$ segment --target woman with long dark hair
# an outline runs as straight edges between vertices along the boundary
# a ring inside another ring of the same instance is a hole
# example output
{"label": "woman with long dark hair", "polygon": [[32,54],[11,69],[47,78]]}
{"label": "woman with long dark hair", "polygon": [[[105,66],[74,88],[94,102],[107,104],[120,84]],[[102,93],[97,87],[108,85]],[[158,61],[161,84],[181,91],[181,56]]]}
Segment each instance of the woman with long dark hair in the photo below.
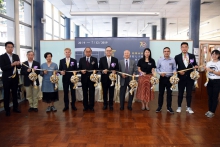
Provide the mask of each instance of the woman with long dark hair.
{"label": "woman with long dark hair", "polygon": [[220,90],[220,63],[219,59],[220,55],[220,51],[216,50],[213,50],[211,53],[212,61],[207,62],[206,69],[206,70],[208,73],[208,75],[209,81],[207,85],[208,99],[208,112],[205,113],[206,116],[210,118],[213,117],[217,107],[218,103],[218,98]]}
{"label": "woman with long dark hair", "polygon": [[151,56],[151,50],[149,48],[145,48],[143,52],[143,58],[141,58],[138,62],[137,67],[138,65],[138,70],[140,74],[138,81],[137,96],[136,94],[137,99],[141,100],[142,106],[142,110],[149,110],[149,103],[154,97],[154,93],[151,89],[150,79],[155,72],[155,70],[156,66],[155,61]]}

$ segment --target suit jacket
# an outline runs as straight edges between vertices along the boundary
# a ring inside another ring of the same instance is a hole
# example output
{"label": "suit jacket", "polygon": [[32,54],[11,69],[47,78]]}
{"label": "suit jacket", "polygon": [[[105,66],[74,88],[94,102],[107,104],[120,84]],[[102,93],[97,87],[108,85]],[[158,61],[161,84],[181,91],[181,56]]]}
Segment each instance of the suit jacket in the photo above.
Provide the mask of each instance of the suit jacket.
{"label": "suit jacket", "polygon": [[[64,58],[60,60],[59,66],[59,70],[63,71],[62,70],[68,71],[77,70],[77,60],[76,60],[72,58],[70,58],[69,67],[67,67],[66,60],[66,58]],[[70,79],[73,74],[72,72],[66,72],[65,75],[62,76],[62,80],[63,82],[67,80],[71,81],[70,80]]]}
{"label": "suit jacket", "polygon": [[[99,65],[99,69],[102,70],[108,69],[109,70],[117,70],[118,72],[119,68],[118,59],[114,57],[111,57],[111,64],[114,63],[116,64],[115,67],[110,66],[110,68],[108,68],[108,66],[107,57],[105,56],[101,58],[100,57]],[[106,83],[109,79],[110,81],[109,76],[111,72],[106,73],[108,74],[103,74],[101,71],[101,82],[104,83]]]}
{"label": "suit jacket", "polygon": [[[79,65],[79,70],[86,70],[84,69],[89,70],[98,70],[98,65],[97,58],[91,56],[90,59],[89,67],[87,67],[86,57],[84,57],[80,58]],[[89,79],[88,79],[92,73],[93,72],[87,72],[84,74],[81,73],[81,82],[83,83],[87,83],[87,80],[91,80]]]}
{"label": "suit jacket", "polygon": [[[189,62],[187,67],[185,67],[183,60],[183,56],[181,52],[180,54],[175,56],[175,60],[177,67],[177,71],[183,70],[185,69],[192,68],[192,67],[197,65],[195,57],[195,55],[193,54],[188,53],[189,58]],[[190,74],[193,70],[194,69],[186,71],[184,75],[180,75],[178,72],[178,77],[181,79],[191,79],[190,76]],[[190,64],[190,60],[193,60],[192,64],[191,62]]]}
{"label": "suit jacket", "polygon": [[[28,76],[31,72],[27,72],[28,67],[27,67],[23,65],[22,64],[21,71],[21,75],[24,75],[24,86],[29,86],[34,83],[33,82],[33,81],[30,80]],[[36,61],[33,61],[32,65],[32,69],[34,66],[37,66],[37,69],[40,69],[40,63]],[[38,75],[41,73],[39,72],[41,71],[37,70],[34,72]],[[37,78],[36,83],[36,85],[39,86],[39,81]],[[25,61],[24,64],[29,66],[29,65],[28,61]]]}
{"label": "suit jacket", "polygon": [[[7,53],[3,54],[2,54],[0,58],[0,65],[2,72],[3,70],[2,77],[3,82],[4,80],[8,80],[10,76],[14,75],[13,74],[14,66],[11,66],[11,62],[7,54]],[[12,54],[12,62],[16,61],[20,61],[19,56],[15,54]],[[15,79],[19,80],[18,74],[18,70],[16,70],[16,74]],[[19,69],[21,68],[21,65],[17,65],[16,68]]]}
{"label": "suit jacket", "polygon": [[[137,73],[137,65],[136,65],[134,60],[130,60],[129,58],[129,65],[128,74],[132,75]],[[126,73],[125,69],[126,70],[125,60],[123,59],[124,60],[120,60],[119,63],[119,71],[122,72]],[[120,85],[123,86],[124,86],[125,79],[123,78],[122,77],[120,73],[120,78],[121,76],[120,81]],[[129,77],[129,80],[131,80],[131,77]]]}

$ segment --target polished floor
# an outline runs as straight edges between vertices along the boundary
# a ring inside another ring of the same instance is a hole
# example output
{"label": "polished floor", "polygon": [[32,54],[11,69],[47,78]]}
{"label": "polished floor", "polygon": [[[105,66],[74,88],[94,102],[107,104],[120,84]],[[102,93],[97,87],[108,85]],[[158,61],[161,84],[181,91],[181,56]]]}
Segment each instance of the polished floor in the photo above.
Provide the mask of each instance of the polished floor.
{"label": "polished floor", "polygon": [[[185,112],[185,98],[182,106],[183,110],[181,114],[170,114],[166,112],[166,102],[161,113],[155,113],[157,106],[157,97],[150,104],[150,111],[142,111],[140,103],[137,102],[133,104],[133,111],[126,110],[120,112],[118,103],[114,104],[114,111],[102,110],[102,103],[95,103],[95,112],[83,112],[82,102],[77,102],[76,105],[78,109],[77,111],[72,111],[71,109],[67,112],[62,112],[63,106],[63,100],[61,97],[62,93],[60,91],[60,101],[55,103],[55,107],[59,110],[54,113],[47,113],[45,112],[47,105],[39,100],[39,112],[28,112],[28,102],[26,101],[20,104],[20,108],[23,113],[17,114],[12,112],[10,117],[6,117],[4,112],[0,112],[0,147],[81,147],[111,147],[145,147],[143,146],[155,147],[220,147],[220,107],[218,107],[215,117],[211,118],[208,118],[204,115],[207,110],[207,100],[204,99],[200,100],[193,97],[192,107],[195,112],[194,114],[189,114]],[[174,93],[173,102],[173,109],[176,110],[177,106],[177,97]]]}

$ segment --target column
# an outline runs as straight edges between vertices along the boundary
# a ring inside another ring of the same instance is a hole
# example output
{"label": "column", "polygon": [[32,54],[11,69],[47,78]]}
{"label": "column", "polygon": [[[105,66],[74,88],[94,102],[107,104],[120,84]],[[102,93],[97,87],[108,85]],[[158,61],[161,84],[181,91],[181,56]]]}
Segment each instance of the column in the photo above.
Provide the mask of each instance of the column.
{"label": "column", "polygon": [[118,37],[118,18],[117,17],[113,17],[112,20],[112,37]]}
{"label": "column", "polygon": [[189,23],[189,40],[190,38],[193,42],[193,47],[192,51],[194,52],[194,48],[199,48],[199,38],[200,22],[200,14],[201,4],[201,0],[190,0],[190,6]]}
{"label": "column", "polygon": [[33,16],[34,22],[34,44],[35,60],[39,62],[40,62],[40,40],[43,40],[44,34],[44,25],[45,24],[41,23],[41,18],[45,17],[44,16],[43,10],[44,2],[43,0],[33,0],[34,4],[33,6],[34,8],[34,18]]}
{"label": "column", "polygon": [[152,40],[156,40],[157,38],[157,25],[152,25],[152,33],[151,31],[152,35]]}
{"label": "column", "polygon": [[75,25],[75,37],[79,37],[80,35],[80,28],[79,27],[81,26]]}
{"label": "column", "polygon": [[71,33],[70,26],[70,18],[65,18],[65,39],[70,39],[70,31]]}
{"label": "column", "polygon": [[[15,11],[14,18],[15,33],[15,43],[14,41],[15,46],[15,50],[16,54],[20,56],[20,43],[19,28],[19,1],[15,0],[14,1],[14,13]],[[10,26],[9,24],[8,29]]]}
{"label": "column", "polygon": [[166,31],[167,23],[167,18],[160,18],[160,28],[161,36],[161,40],[165,40],[166,38],[165,39],[166,35]]}

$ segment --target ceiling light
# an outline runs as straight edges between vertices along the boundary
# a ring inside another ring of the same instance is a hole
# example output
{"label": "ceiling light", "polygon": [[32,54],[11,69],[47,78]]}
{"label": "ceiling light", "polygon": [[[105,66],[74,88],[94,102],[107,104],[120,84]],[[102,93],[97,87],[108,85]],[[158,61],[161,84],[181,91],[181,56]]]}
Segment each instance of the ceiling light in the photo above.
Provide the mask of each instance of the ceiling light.
{"label": "ceiling light", "polygon": [[169,1],[165,4],[169,5],[174,4],[176,4],[180,1]]}
{"label": "ceiling light", "polygon": [[108,0],[99,0],[96,2],[100,5],[104,4],[108,4]]}
{"label": "ceiling light", "polygon": [[130,24],[132,22],[125,22],[125,24]]}
{"label": "ceiling light", "polygon": [[215,33],[220,31],[220,29],[217,29],[215,30],[203,33],[202,35],[206,35]]}
{"label": "ceiling light", "polygon": [[133,0],[132,3],[133,4],[142,4],[143,2],[143,0]]}
{"label": "ceiling light", "polygon": [[213,3],[213,1],[205,1],[200,4],[202,5],[209,5]]}
{"label": "ceiling light", "polygon": [[105,24],[109,24],[111,22],[102,22]]}
{"label": "ceiling light", "polygon": [[108,12],[92,11],[83,11],[85,12],[77,11],[71,11],[70,14],[72,16],[159,16],[160,13],[158,12],[129,12],[131,11],[127,12],[112,12],[106,11]]}
{"label": "ceiling light", "polygon": [[205,26],[209,24],[209,22],[207,22],[202,24],[201,23],[200,28]]}

